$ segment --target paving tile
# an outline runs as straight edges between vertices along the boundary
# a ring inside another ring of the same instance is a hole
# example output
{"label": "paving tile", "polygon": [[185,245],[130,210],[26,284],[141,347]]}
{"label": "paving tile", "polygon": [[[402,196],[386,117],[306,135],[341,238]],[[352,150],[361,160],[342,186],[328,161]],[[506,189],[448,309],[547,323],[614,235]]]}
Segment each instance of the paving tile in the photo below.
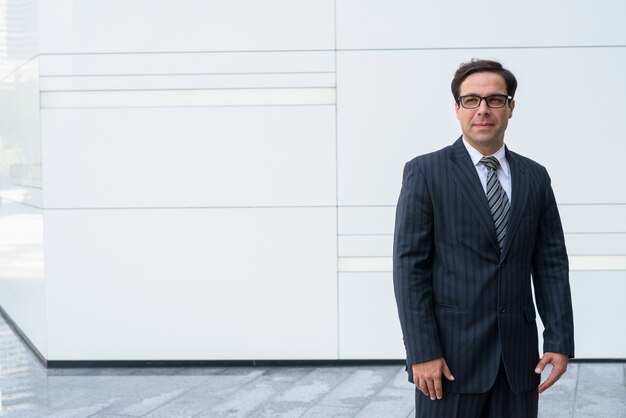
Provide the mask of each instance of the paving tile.
{"label": "paving tile", "polygon": [[358,413],[357,418],[363,418],[396,417],[405,417],[411,413],[415,406],[415,390],[413,385],[406,380],[406,373],[402,367],[396,374],[389,384],[382,389],[379,393],[369,400],[369,403]]}
{"label": "paving tile", "polygon": [[355,417],[359,410],[359,407],[345,407],[331,406],[318,405],[308,410],[301,418],[351,418]]}
{"label": "paving tile", "polygon": [[415,406],[415,395],[414,391],[386,389],[375,397],[358,413],[357,418],[399,417],[404,417],[410,414]]}
{"label": "paving tile", "polygon": [[45,382],[33,382],[34,386],[27,385],[21,386],[7,386],[0,383],[0,390],[2,393],[2,410],[0,417],[15,417],[19,418],[26,417],[38,417],[43,416],[46,412],[47,396]]}
{"label": "paving tile", "polygon": [[380,366],[376,367],[369,367],[359,368],[353,373],[342,383],[334,389],[320,401],[320,405],[329,406],[356,407],[360,409],[368,403],[369,398],[377,394],[388,381],[396,375],[398,367],[394,366]]}
{"label": "paving tile", "polygon": [[574,403],[570,400],[564,400],[556,398],[545,401],[540,398],[539,405],[538,418],[572,418],[574,410]]}
{"label": "paving tile", "polygon": [[263,374],[199,415],[201,417],[246,417],[253,413],[257,408],[271,397],[285,390],[306,375],[311,372],[312,368],[292,368],[276,367],[268,370]]}
{"label": "paving tile", "polygon": [[264,373],[263,377],[275,382],[293,382],[297,381],[301,379],[315,369],[311,367],[275,367],[268,370]]}
{"label": "paving tile", "polygon": [[105,402],[103,403],[93,403],[89,405],[76,407],[65,408],[61,410],[52,411],[48,411],[43,417],[48,418],[82,418],[89,417],[105,409],[111,405]]}
{"label": "paving tile", "polygon": [[212,408],[225,398],[232,395],[251,382],[266,373],[266,369],[248,369],[245,374],[241,369],[234,373],[228,373],[209,376],[203,383],[188,391],[181,396],[163,405],[147,414],[146,417],[151,418],[163,417],[172,418],[196,416]]}
{"label": "paving tile", "polygon": [[132,369],[120,367],[106,367],[76,368],[49,368],[47,372],[47,376],[128,376],[132,374]]}
{"label": "paving tile", "polygon": [[624,374],[620,367],[621,363],[584,363],[579,365],[579,385],[588,386],[596,386],[598,383],[603,384],[607,384],[624,385]]}
{"label": "paving tile", "polygon": [[320,399],[327,393],[346,379],[354,372],[354,368],[340,367],[328,367],[324,368],[317,368],[312,371],[301,379],[287,390],[280,394],[276,399],[279,402],[287,401],[313,402]]}
{"label": "paving tile", "polygon": [[267,367],[227,367],[218,375],[227,376],[244,376],[257,375],[265,373],[270,369]]}
{"label": "paving tile", "polygon": [[41,417],[46,413],[47,391],[46,370],[25,347],[4,321],[0,318],[0,387],[2,407],[1,417]]}
{"label": "paving tile", "polygon": [[225,373],[213,376],[209,376],[199,385],[187,392],[184,396],[191,397],[199,397],[206,398],[221,399],[234,393],[242,387],[263,375],[267,369],[249,369],[244,373],[242,369],[235,373]]}
{"label": "paving tile", "polygon": [[200,376],[211,376],[219,374],[223,372],[225,368],[197,367],[171,367],[139,367],[130,369],[130,375],[137,376],[145,375],[148,376],[168,376],[175,375],[179,376],[183,375]]}
{"label": "paving tile", "polygon": [[165,404],[142,417],[149,418],[180,418],[195,417],[212,408],[219,400],[219,398],[192,397],[183,395]]}
{"label": "paving tile", "polygon": [[49,385],[49,405],[51,413],[87,407],[93,404],[105,405],[106,413],[133,416],[139,416],[144,415],[180,396],[187,391],[197,386],[206,380],[206,376],[169,376],[165,377],[138,376],[56,376],[54,380],[67,380],[60,386]]}
{"label": "paving tile", "polygon": [[313,370],[288,387],[283,391],[278,393],[259,406],[249,417],[269,417],[296,418],[301,416],[331,390],[342,382],[353,372],[353,368],[347,368],[318,368]]}
{"label": "paving tile", "polygon": [[626,418],[626,389],[624,383],[624,374],[619,364],[601,363],[585,363],[579,365],[579,369],[578,384],[573,418],[591,417],[593,416],[604,417]]}
{"label": "paving tile", "polygon": [[223,374],[226,368],[224,367],[208,367],[204,366],[200,367],[182,366],[184,367],[174,367],[170,368],[172,375],[176,375],[181,376],[181,375],[200,376],[213,376]]}
{"label": "paving tile", "polygon": [[40,405],[30,404],[20,404],[12,406],[4,407],[4,405],[2,411],[0,414],[1,417],[19,418],[38,418],[45,417],[45,413]]}
{"label": "paving tile", "polygon": [[604,388],[598,387],[597,390],[587,392],[583,389],[578,391],[576,401],[573,418],[593,416],[597,417],[626,418],[626,396],[624,387],[614,386],[609,386]]}
{"label": "paving tile", "polygon": [[278,405],[270,405],[254,411],[246,417],[253,418],[298,418],[302,416],[306,411],[310,409],[310,406],[304,405],[295,405],[282,404]]}
{"label": "paving tile", "polygon": [[272,382],[265,380],[263,381],[255,381],[234,393],[234,394],[219,402],[198,415],[200,417],[223,418],[221,417],[238,418],[245,417],[252,413],[259,405],[271,396],[277,392]]}

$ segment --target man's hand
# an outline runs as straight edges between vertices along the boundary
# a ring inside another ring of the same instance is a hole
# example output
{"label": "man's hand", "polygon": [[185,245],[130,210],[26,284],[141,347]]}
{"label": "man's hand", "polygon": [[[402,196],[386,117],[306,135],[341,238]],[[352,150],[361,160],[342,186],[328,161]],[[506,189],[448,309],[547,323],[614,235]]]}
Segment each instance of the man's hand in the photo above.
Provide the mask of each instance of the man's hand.
{"label": "man's hand", "polygon": [[540,394],[550,387],[566,372],[569,358],[568,355],[559,353],[546,352],[535,368],[535,373],[541,374],[547,364],[552,364],[552,369],[550,374],[546,380],[538,387],[538,391]]}
{"label": "man's hand", "polygon": [[443,374],[448,380],[455,380],[447,365],[443,357],[441,357],[436,359],[424,362],[418,363],[412,365],[413,377],[414,382],[418,390],[431,398],[430,400],[441,399],[443,395],[441,375]]}

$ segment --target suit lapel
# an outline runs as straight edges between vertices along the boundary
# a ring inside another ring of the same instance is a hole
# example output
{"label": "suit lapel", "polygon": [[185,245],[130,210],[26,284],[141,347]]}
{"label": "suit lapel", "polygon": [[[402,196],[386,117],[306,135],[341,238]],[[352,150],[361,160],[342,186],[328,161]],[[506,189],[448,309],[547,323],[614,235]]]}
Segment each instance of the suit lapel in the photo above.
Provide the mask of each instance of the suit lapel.
{"label": "suit lapel", "polygon": [[479,222],[487,234],[494,248],[499,251],[493,218],[489,206],[485,193],[475,168],[461,138],[459,138],[452,146],[450,157],[453,163],[452,168],[453,177],[473,207]]}
{"label": "suit lapel", "polygon": [[512,189],[511,208],[504,245],[502,253],[503,260],[511,246],[512,239],[519,225],[521,217],[527,204],[529,182],[527,174],[525,169],[522,165],[520,160],[506,148],[506,157],[510,167],[511,171]]}

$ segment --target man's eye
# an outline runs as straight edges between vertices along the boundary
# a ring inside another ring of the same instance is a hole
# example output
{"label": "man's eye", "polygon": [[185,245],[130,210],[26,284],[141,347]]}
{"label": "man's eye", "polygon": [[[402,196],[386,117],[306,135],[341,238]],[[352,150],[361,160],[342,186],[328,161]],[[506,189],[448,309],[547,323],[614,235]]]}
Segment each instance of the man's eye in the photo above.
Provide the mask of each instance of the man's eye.
{"label": "man's eye", "polygon": [[497,106],[501,106],[504,105],[504,101],[502,97],[498,96],[497,97],[493,97],[489,98],[489,105]]}

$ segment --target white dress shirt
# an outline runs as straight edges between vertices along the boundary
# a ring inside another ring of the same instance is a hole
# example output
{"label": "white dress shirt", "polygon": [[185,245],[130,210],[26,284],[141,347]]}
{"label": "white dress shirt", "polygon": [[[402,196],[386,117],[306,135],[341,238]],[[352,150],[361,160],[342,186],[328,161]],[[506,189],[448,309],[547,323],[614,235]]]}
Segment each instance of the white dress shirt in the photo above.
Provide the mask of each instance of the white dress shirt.
{"label": "white dress shirt", "polygon": [[[512,188],[510,168],[505,155],[505,147],[503,143],[501,148],[491,155],[498,159],[500,166],[497,170],[498,178],[503,188],[506,193],[510,204],[511,200],[511,192]],[[468,152],[475,167],[483,188],[486,194],[487,169],[480,161],[484,156],[467,142],[467,141],[463,136],[463,142]]]}

